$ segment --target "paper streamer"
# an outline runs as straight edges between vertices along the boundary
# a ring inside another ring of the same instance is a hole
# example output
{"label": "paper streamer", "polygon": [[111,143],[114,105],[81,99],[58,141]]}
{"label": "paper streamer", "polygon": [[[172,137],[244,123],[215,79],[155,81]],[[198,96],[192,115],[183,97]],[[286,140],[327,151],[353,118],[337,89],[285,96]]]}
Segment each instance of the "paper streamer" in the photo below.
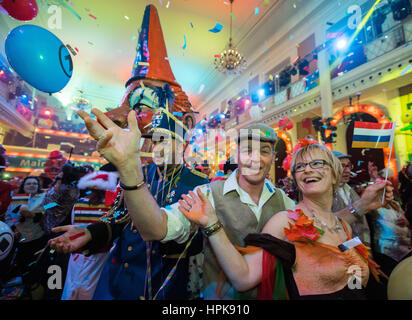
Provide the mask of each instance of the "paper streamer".
{"label": "paper streamer", "polygon": [[58,204],[56,203],[51,203],[46,205],[45,205],[42,207],[46,210],[52,208],[56,206],[58,206]]}
{"label": "paper streamer", "polygon": [[412,64],[411,66],[410,64],[399,74],[403,76],[405,74],[412,68]]}
{"label": "paper streamer", "polygon": [[59,0],[59,3],[64,7],[70,11],[80,20],[81,20],[81,18],[79,14],[76,14],[78,13],[74,11],[71,7],[67,5],[65,1],[61,0]]}
{"label": "paper streamer", "polygon": [[209,32],[218,33],[222,30],[223,26],[224,25],[219,24],[221,23],[216,22],[215,27],[211,29],[208,30]]}
{"label": "paper streamer", "polygon": [[186,49],[187,43],[185,35],[184,36],[184,44],[182,48],[184,51]]}

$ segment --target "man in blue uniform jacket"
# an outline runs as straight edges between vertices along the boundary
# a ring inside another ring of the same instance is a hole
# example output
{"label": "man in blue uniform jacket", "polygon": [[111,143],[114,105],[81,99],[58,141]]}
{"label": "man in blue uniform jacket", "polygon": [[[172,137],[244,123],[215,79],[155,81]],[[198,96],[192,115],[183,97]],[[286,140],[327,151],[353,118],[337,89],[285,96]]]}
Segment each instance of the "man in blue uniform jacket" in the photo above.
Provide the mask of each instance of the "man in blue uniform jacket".
{"label": "man in blue uniform jacket", "polygon": [[[74,226],[65,226],[54,229],[55,232],[67,231],[63,235],[53,239],[50,243],[52,247],[64,252],[73,252],[79,249],[88,256],[97,252],[102,248],[113,241],[117,244],[112,250],[102,273],[93,298],[98,300],[158,299],[194,299],[199,298],[201,287],[199,274],[190,273],[189,263],[196,265],[203,248],[203,241],[201,232],[193,234],[193,239],[185,251],[186,244],[178,244],[173,241],[166,243],[144,241],[128,216],[121,190],[115,201],[112,212],[105,217],[102,222],[90,225],[82,230],[85,234],[80,237],[72,237],[79,234],[79,228]],[[166,207],[181,199],[181,195],[186,194],[197,186],[207,183],[208,181],[205,175],[195,170],[190,170],[179,160],[173,158],[176,153],[174,148],[181,149],[184,142],[183,137],[176,132],[185,132],[184,125],[176,118],[172,117],[161,110],[153,119],[151,132],[144,137],[150,138],[159,133],[163,136],[168,133],[170,141],[169,164],[156,165],[152,164],[145,167],[145,182],[160,207]],[[160,159],[168,158],[162,148],[157,148],[159,152],[154,152],[155,162],[159,163]],[[177,263],[179,256],[181,258],[173,275],[167,282],[167,277]],[[154,141],[155,148],[161,144],[166,145],[165,141]]]}

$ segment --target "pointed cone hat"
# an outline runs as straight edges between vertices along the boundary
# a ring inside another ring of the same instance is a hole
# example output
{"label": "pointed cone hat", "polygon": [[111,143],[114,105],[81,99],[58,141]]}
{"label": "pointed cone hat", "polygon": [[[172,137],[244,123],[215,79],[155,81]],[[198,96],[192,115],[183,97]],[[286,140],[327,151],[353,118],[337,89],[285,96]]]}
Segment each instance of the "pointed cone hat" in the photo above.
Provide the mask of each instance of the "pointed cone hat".
{"label": "pointed cone hat", "polygon": [[137,51],[131,78],[126,82],[126,88],[133,80],[146,79],[163,81],[169,84],[181,88],[181,87],[176,81],[170,65],[168,59],[167,51],[158,14],[156,7],[152,5],[148,5],[145,9],[139,37]]}

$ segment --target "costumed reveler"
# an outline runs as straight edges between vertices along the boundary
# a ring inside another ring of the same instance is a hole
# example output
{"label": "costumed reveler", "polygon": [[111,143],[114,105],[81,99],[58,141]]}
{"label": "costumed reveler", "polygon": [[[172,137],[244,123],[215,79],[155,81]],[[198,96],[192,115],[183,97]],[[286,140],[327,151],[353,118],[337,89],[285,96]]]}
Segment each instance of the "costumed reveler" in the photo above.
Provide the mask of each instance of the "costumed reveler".
{"label": "costumed reveler", "polygon": [[[157,10],[152,4],[145,9],[132,76],[126,83],[126,91],[120,107],[105,113],[114,123],[123,128],[127,126],[127,117],[130,110],[136,110],[139,129],[148,138],[163,136],[164,141],[171,147],[170,154],[164,153],[165,160],[147,165],[144,169],[146,184],[159,206],[166,206],[177,202],[183,194],[188,192],[197,186],[209,182],[204,175],[185,166],[182,159],[174,157],[176,150],[185,150],[185,135],[189,128],[184,123],[195,123],[191,105],[186,95],[176,81],[167,58],[167,54]],[[77,239],[84,253],[88,256],[97,252],[102,247],[113,241],[117,244],[112,250],[101,274],[93,299],[98,300],[167,299],[195,299],[200,297],[201,285],[201,274],[196,271],[202,263],[203,238],[201,233],[193,233],[189,242],[178,244],[174,242],[164,243],[157,241],[145,242],[132,222],[125,207],[123,189],[117,196],[112,209],[101,222],[88,226],[85,237]],[[66,229],[66,234],[55,239],[55,243],[79,232],[73,225]],[[71,251],[81,248],[72,243]],[[157,145],[163,141],[152,140],[153,144]]]}
{"label": "costumed reveler", "polygon": [[[104,165],[99,171],[93,172],[86,175],[81,178],[78,183],[78,189],[86,191],[85,196],[80,198],[74,205],[72,213],[72,224],[75,225],[85,227],[89,224],[100,222],[101,218],[110,210],[111,206],[105,204],[106,189],[108,192],[116,190],[118,177],[116,172],[105,171],[108,165]],[[87,257],[80,252],[71,254],[69,261],[65,284],[62,295],[62,300],[91,300],[101,273],[108,256],[112,243],[110,243],[91,256]]]}

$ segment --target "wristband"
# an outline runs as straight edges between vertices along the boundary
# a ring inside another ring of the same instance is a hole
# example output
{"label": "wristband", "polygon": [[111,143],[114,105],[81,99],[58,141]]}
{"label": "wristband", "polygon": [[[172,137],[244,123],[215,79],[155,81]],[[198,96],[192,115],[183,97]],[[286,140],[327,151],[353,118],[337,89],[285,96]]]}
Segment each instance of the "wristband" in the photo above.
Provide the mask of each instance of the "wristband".
{"label": "wristband", "polygon": [[209,237],[215,233],[223,227],[223,226],[219,220],[217,222],[210,226],[203,229],[204,234],[208,237]]}
{"label": "wristband", "polygon": [[128,186],[124,185],[120,180],[120,187],[124,190],[137,190],[141,188],[145,183],[144,179],[142,182],[134,186]]}
{"label": "wristband", "polygon": [[359,211],[355,209],[352,205],[353,204],[349,204],[348,208],[351,214],[353,214],[357,219],[361,219],[362,217],[362,216],[359,212]]}

